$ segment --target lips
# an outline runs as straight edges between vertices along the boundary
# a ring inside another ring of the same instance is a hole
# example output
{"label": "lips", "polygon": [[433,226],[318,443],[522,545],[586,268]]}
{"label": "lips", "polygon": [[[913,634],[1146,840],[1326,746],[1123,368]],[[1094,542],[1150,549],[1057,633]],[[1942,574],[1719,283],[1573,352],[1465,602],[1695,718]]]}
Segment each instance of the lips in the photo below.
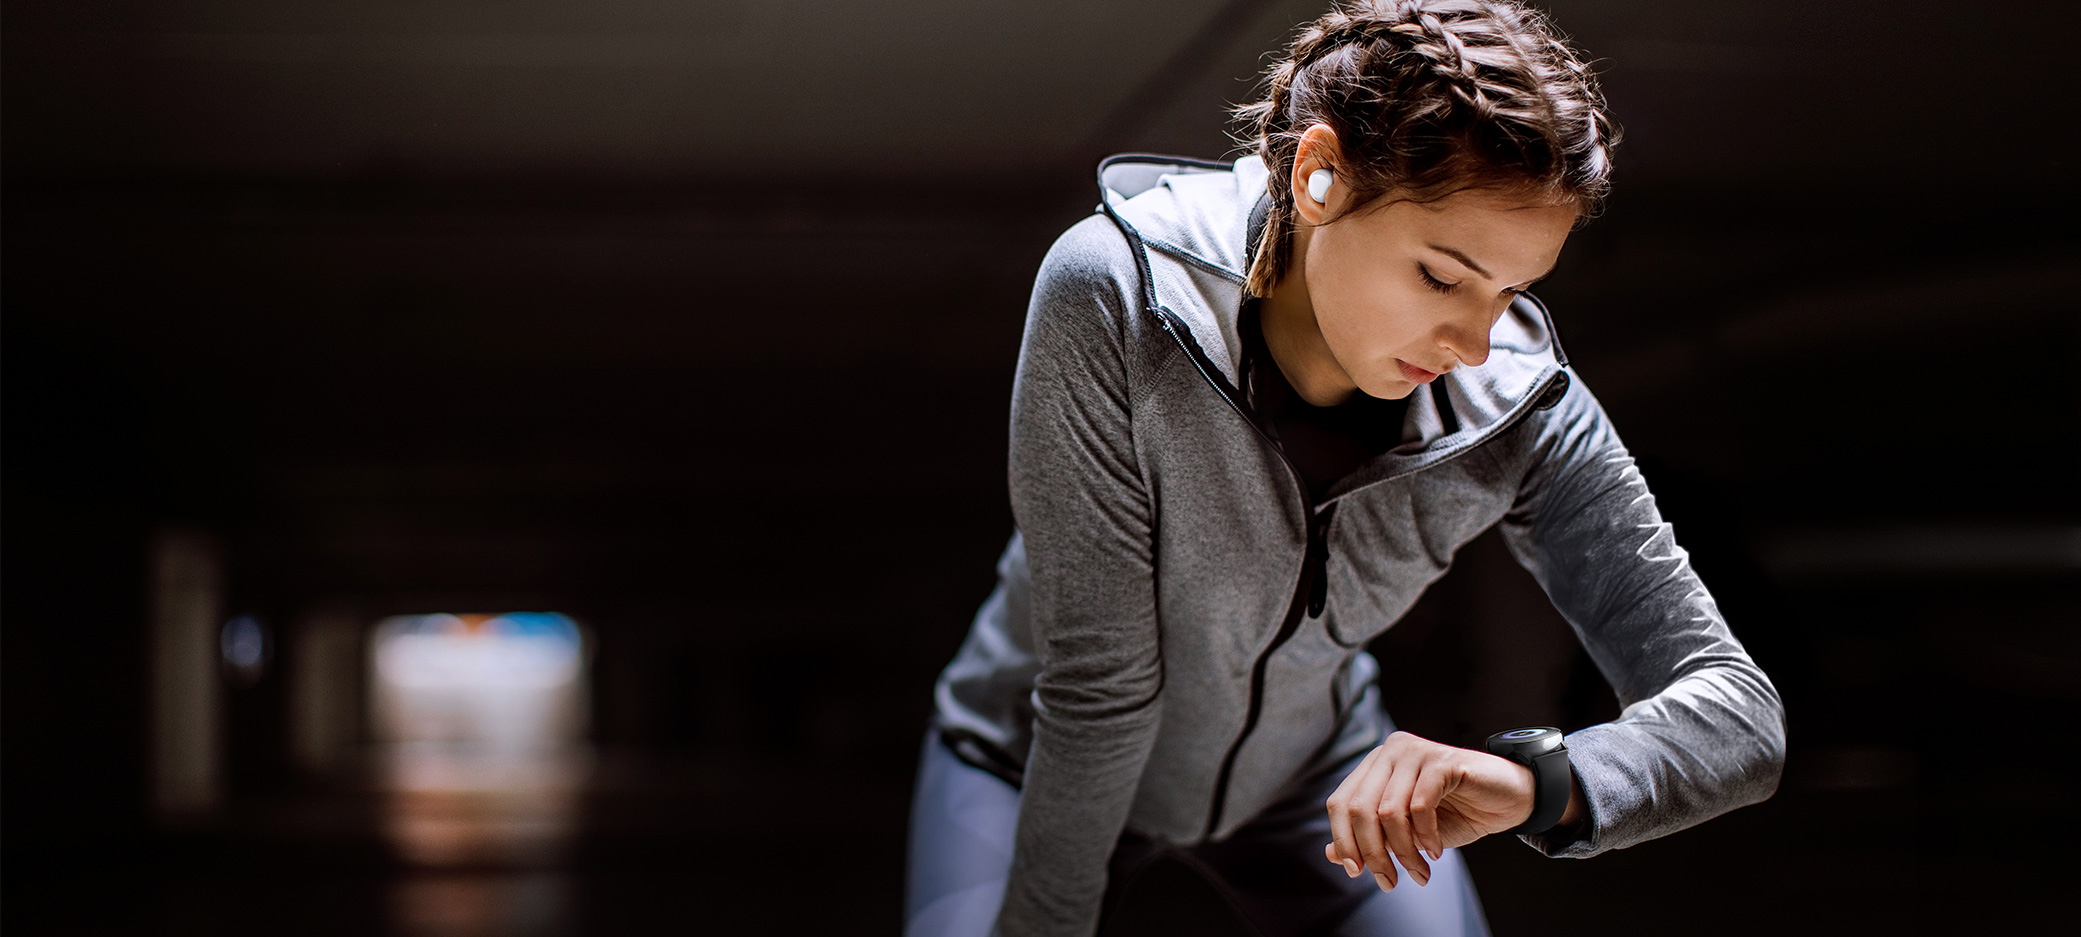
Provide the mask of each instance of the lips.
{"label": "lips", "polygon": [[1429,371],[1410,364],[1397,358],[1396,363],[1405,379],[1417,384],[1426,384],[1437,378],[1440,372]]}

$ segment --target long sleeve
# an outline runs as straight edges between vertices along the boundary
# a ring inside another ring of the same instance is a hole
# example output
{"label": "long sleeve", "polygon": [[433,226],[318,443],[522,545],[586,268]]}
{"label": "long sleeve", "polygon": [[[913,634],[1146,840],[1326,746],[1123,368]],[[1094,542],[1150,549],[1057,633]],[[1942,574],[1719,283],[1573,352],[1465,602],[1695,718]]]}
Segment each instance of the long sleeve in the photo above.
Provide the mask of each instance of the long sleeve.
{"label": "long sleeve", "polygon": [[1577,381],[1552,410],[1533,413],[1531,467],[1503,527],[1506,543],[1547,592],[1620,698],[1621,718],[1572,733],[1566,739],[1572,766],[1587,798],[1589,822],[1581,837],[1565,843],[1530,835],[1524,840],[1547,855],[1581,857],[1659,837],[1770,796],[1777,787],[1785,755],[1784,712],[1777,691],[1734,636],[1658,509],[1639,471],[1593,396]]}
{"label": "long sleeve", "polygon": [[1134,449],[1130,413],[1133,388],[1123,339],[1124,317],[1133,314],[1132,296],[1113,275],[1126,251],[1117,232],[1085,223],[1057,241],[1041,268],[1030,304],[1012,398],[1009,482],[1013,512],[1024,538],[1031,581],[1031,621],[1040,668],[1034,687],[1035,732],[1025,771],[1013,863],[998,924],[999,935],[1085,937],[1094,931],[1106,883],[1107,858],[1123,828],[1159,724],[1162,675],[1156,619],[1150,502]]}

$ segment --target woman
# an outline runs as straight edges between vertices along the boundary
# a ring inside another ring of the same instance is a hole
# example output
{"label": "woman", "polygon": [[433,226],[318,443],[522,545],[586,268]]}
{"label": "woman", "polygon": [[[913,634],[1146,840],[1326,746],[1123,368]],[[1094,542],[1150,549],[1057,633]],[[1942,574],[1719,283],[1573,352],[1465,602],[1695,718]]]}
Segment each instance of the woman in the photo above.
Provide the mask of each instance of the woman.
{"label": "woman", "polygon": [[[1173,855],[1197,869],[1263,934],[1486,934],[1457,846],[1507,830],[1548,856],[1587,856],[1672,832],[1773,793],[1783,758],[1782,708],[1775,690],[1728,630],[1592,394],[1569,371],[1545,309],[1527,293],[1604,195],[1614,134],[1592,76],[1541,15],[1499,0],[1346,0],[1303,30],[1271,74],[1267,98],[1241,109],[1256,153],[1230,164],[1129,156],[1101,163],[1101,210],[1066,231],[1046,255],[1033,292],[1013,393],[1009,482],[1017,530],[999,565],[1000,582],[938,684],[912,818],[908,934],[1091,935],[1135,871],[1155,856]],[[1380,709],[1367,642],[1402,615],[1463,544],[1494,524],[1569,621],[1625,706],[1619,720],[1569,734],[1558,773],[1396,732]]]}

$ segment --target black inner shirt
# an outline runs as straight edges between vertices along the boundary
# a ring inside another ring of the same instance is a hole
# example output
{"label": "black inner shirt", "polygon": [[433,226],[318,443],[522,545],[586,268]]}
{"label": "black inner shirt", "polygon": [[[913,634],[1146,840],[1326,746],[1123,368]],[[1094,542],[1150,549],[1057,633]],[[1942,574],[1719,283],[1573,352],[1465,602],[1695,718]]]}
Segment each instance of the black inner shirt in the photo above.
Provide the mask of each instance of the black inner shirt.
{"label": "black inner shirt", "polygon": [[1273,437],[1304,478],[1313,503],[1321,504],[1328,489],[1366,461],[1400,444],[1407,399],[1380,399],[1356,389],[1347,401],[1327,408],[1310,405],[1292,388],[1268,350],[1262,331],[1258,297],[1246,297],[1240,311],[1238,330],[1244,350],[1238,371],[1245,400],[1267,434]]}

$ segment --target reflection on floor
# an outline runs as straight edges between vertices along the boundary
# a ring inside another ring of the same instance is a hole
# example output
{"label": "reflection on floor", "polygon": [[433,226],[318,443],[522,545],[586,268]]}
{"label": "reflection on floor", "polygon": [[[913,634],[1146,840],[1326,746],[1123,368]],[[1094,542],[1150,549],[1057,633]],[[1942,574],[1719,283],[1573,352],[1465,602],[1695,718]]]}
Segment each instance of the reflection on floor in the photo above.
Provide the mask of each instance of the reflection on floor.
{"label": "reflection on floor", "polygon": [[530,937],[571,932],[571,887],[569,876],[549,871],[517,874],[466,874],[409,876],[392,887],[388,910],[395,933],[407,937]]}
{"label": "reflection on floor", "polygon": [[405,863],[434,868],[480,866],[548,867],[562,860],[576,829],[581,792],[593,765],[591,750],[576,746],[537,750],[510,751],[437,743],[401,743],[383,753],[383,830]]}
{"label": "reflection on floor", "polygon": [[593,764],[592,751],[578,746],[516,751],[438,743],[400,743],[383,752],[381,829],[402,862],[420,871],[402,878],[391,890],[388,907],[395,933],[412,937],[474,937],[478,935],[548,935],[568,931],[571,899],[569,876],[559,870],[568,860],[579,817],[583,788]]}

